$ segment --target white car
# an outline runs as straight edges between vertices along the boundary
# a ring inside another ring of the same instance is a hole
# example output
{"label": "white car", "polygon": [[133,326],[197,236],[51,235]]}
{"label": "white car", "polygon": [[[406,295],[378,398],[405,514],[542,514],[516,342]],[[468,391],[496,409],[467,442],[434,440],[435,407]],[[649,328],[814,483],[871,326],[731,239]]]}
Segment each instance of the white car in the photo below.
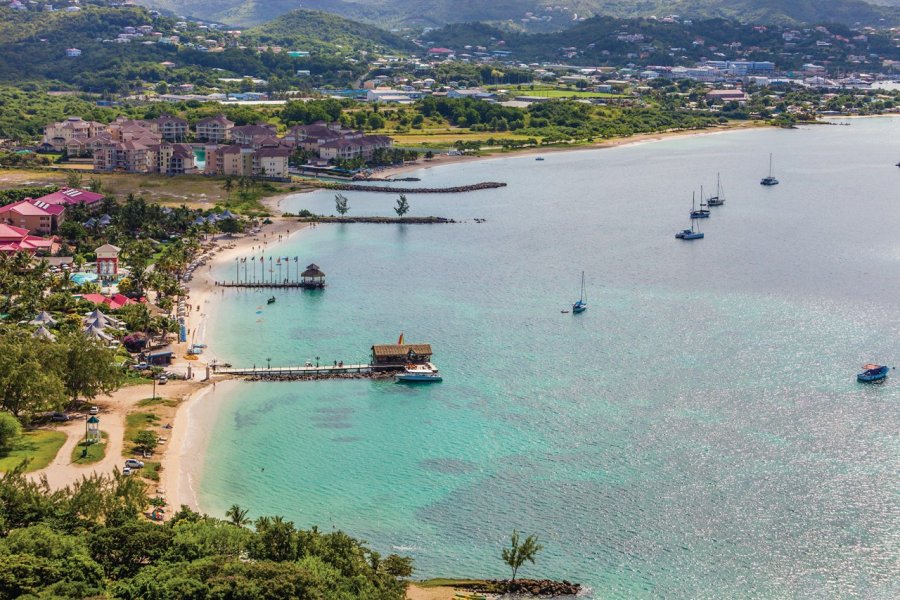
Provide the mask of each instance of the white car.
{"label": "white car", "polygon": [[125,462],[125,468],[130,469],[136,469],[144,467],[144,462],[134,459],[126,459]]}
{"label": "white car", "polygon": [[122,473],[123,475],[127,476],[132,474],[132,470],[128,467],[127,466],[123,468]]}
{"label": "white car", "polygon": [[89,414],[91,415],[95,415],[99,414],[100,410],[99,407],[95,406],[92,406],[89,410]]}

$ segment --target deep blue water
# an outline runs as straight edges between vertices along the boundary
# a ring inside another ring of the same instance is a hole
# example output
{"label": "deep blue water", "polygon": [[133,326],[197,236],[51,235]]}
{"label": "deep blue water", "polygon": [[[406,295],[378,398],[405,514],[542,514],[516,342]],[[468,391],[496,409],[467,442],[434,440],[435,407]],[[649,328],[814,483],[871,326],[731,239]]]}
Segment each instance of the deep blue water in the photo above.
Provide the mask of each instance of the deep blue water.
{"label": "deep blue water", "polygon": [[[547,548],[522,575],[566,578],[590,585],[596,597],[896,597],[900,556],[900,383],[863,387],[853,375],[864,362],[898,363],[900,292],[900,119],[869,119],[838,126],[749,131],[609,149],[490,160],[415,172],[425,186],[458,185],[485,180],[508,181],[507,188],[457,195],[410,195],[413,215],[442,215],[467,221],[456,225],[322,225],[279,247],[275,253],[319,264],[329,277],[323,292],[286,292],[266,306],[267,292],[228,292],[216,306],[216,331],[208,341],[219,356],[237,365],[365,360],[371,344],[393,342],[402,331],[408,342],[431,342],[445,382],[427,387],[407,387],[380,380],[244,384],[225,397],[199,491],[204,508],[220,516],[233,501],[253,508],[253,514],[283,514],[302,526],[338,527],[366,540],[377,550],[414,556],[418,576],[504,576],[499,552],[513,528],[538,535]],[[674,240],[675,231],[687,226],[692,191],[713,185],[720,171],[728,202],[701,225],[707,237],[691,244]],[[391,214],[393,195],[349,193],[351,214]],[[284,209],[333,213],[333,193],[314,193],[290,199]],[[582,315],[561,314],[577,298],[581,271],[586,272],[590,309]],[[779,187],[761,187],[773,151]]]}

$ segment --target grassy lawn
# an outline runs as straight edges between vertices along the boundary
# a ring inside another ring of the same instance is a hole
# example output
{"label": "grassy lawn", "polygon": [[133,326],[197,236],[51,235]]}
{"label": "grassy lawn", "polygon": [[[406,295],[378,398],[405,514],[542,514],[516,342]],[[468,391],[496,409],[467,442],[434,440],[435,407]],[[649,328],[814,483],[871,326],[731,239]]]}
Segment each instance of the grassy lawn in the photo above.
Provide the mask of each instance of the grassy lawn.
{"label": "grassy lawn", "polygon": [[137,470],[143,478],[158,482],[160,479],[161,463],[157,461],[149,461],[143,460],[145,467]]}
{"label": "grassy lawn", "polygon": [[126,416],[126,427],[124,437],[123,456],[130,457],[133,455],[133,449],[134,445],[133,440],[139,431],[146,430],[155,430],[160,419],[157,415],[149,412],[135,412]]}
{"label": "grassy lawn", "polygon": [[570,98],[574,97],[581,98],[619,98],[623,96],[610,93],[592,92],[580,90],[557,89],[516,90],[516,95],[525,96],[532,96],[552,98]]}
{"label": "grassy lawn", "polygon": [[[170,205],[185,204],[194,208],[213,208],[218,204],[226,207],[233,211],[244,209],[262,211],[262,207],[258,202],[260,198],[288,191],[288,186],[281,184],[271,184],[270,188],[252,193],[255,197],[245,201],[238,200],[235,193],[230,194],[224,190],[224,178],[212,178],[199,175],[184,175],[173,177],[158,175],[132,174],[84,174],[84,186],[91,178],[100,178],[104,191],[124,199],[129,193],[144,197],[149,201]],[[0,190],[26,186],[35,186],[51,184],[65,185],[67,173],[59,172],[23,169],[2,169],[0,173]]]}
{"label": "grassy lawn", "polygon": [[178,405],[178,402],[175,400],[159,397],[155,398],[147,398],[142,400],[137,403],[137,406],[143,408],[154,406],[163,406],[174,407]]}
{"label": "grassy lawn", "polygon": [[394,137],[396,146],[405,147],[417,146],[428,147],[444,146],[448,147],[458,140],[469,141],[483,141],[490,138],[499,139],[512,139],[527,140],[529,136],[522,135],[511,132],[473,132],[467,129],[459,128],[441,128],[441,129],[414,131],[401,134],[385,133]]}
{"label": "grassy lawn", "polygon": [[[99,443],[87,443],[83,441],[79,442],[73,449],[71,459],[72,464],[84,465],[98,462],[105,457],[107,432],[100,432],[104,441]],[[87,448],[87,455],[83,457],[82,453],[85,447]]]}
{"label": "grassy lawn", "polygon": [[33,471],[45,468],[56,456],[67,437],[64,432],[45,430],[27,431],[13,442],[10,449],[0,453],[0,471],[5,472],[15,467],[25,459],[31,459],[26,471]]}

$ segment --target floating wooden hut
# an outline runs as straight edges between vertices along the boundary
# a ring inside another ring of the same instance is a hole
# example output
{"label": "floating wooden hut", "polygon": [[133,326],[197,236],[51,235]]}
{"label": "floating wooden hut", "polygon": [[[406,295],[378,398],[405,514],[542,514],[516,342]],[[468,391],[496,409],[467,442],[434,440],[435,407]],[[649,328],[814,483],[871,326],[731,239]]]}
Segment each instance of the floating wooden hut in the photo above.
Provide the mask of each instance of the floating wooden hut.
{"label": "floating wooden hut", "polygon": [[432,349],[430,344],[384,344],[371,346],[372,354],[371,367],[376,370],[399,369],[408,364],[422,364],[431,361]]}
{"label": "floating wooden hut", "polygon": [[311,263],[301,275],[301,286],[308,288],[325,288],[325,274],[315,263]]}

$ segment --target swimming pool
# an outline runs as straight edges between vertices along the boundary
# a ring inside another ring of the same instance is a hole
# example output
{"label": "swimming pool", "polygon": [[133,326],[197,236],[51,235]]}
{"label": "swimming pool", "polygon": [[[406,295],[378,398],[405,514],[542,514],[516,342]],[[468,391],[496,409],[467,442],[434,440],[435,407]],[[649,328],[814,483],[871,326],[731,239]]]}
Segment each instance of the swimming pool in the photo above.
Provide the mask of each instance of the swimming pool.
{"label": "swimming pool", "polygon": [[82,272],[71,273],[70,278],[71,280],[78,285],[81,285],[88,282],[93,282],[97,280],[98,276],[96,273]]}

